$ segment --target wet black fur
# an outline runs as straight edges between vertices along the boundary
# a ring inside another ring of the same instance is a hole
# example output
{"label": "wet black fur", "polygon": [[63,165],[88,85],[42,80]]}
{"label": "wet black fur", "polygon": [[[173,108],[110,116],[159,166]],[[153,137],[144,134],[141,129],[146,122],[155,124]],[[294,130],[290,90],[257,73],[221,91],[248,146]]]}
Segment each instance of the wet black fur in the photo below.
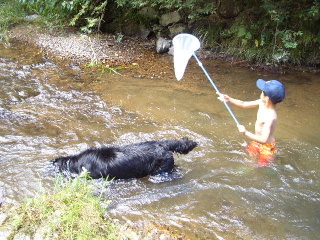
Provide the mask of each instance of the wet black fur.
{"label": "wet black fur", "polygon": [[171,172],[174,167],[174,160],[173,151],[182,154],[186,154],[192,150],[197,146],[197,143],[184,138],[179,141],[175,140],[155,141],[150,141],[134,144],[122,146],[116,146],[96,148],[91,148],[84,151],[77,155],[57,158],[53,162],[54,166],[61,172],[68,172],[74,174],[79,174],[83,171],[83,167],[89,172],[91,177],[96,179],[102,177],[111,179],[115,178],[116,179],[141,178],[150,175],[155,175],[164,172]]}

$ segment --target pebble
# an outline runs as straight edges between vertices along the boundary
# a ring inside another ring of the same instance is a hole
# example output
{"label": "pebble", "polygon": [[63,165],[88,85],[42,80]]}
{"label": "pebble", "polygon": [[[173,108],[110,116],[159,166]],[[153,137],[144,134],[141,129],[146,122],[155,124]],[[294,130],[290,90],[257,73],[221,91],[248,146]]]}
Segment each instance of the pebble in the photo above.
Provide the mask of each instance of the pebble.
{"label": "pebble", "polygon": [[21,26],[18,25],[10,31],[10,37],[16,40],[33,44],[41,49],[44,53],[52,55],[58,58],[64,59],[83,64],[93,63],[106,63],[113,67],[125,64],[135,63],[143,52],[150,50],[154,51],[153,46],[150,41],[137,38],[123,37],[121,42],[119,42],[117,36],[108,34],[94,35],[87,35],[66,30],[63,33],[56,31],[52,33],[42,28]]}
{"label": "pebble", "polygon": [[4,213],[0,213],[0,226],[4,224],[3,223],[7,220],[8,217],[7,214]]}

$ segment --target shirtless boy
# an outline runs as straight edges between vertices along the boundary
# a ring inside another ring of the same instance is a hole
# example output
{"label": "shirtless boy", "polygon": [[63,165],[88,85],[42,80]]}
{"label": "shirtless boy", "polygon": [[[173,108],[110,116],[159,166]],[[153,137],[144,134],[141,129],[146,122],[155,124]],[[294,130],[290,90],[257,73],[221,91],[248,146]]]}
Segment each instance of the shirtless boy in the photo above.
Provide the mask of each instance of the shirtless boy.
{"label": "shirtless boy", "polygon": [[274,134],[278,118],[278,115],[276,109],[276,104],[280,102],[285,99],[286,92],[285,88],[283,84],[276,80],[266,81],[259,79],[256,84],[257,86],[262,92],[259,99],[254,101],[243,101],[229,97],[228,95],[223,94],[219,93],[219,99],[226,102],[230,103],[238,107],[243,108],[251,108],[258,107],[257,118],[255,125],[255,133],[250,132],[242,125],[237,126],[240,133],[249,138],[252,142],[247,146],[247,150],[251,156],[256,156],[259,160],[259,166],[265,166],[271,163],[275,156],[276,150],[276,144]]}

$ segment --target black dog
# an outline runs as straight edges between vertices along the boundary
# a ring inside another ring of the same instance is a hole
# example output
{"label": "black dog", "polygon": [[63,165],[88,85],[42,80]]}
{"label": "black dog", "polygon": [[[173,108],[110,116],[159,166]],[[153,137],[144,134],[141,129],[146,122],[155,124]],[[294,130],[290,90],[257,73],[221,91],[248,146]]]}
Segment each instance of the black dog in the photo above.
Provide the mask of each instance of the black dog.
{"label": "black dog", "polygon": [[192,150],[197,146],[197,143],[184,138],[179,141],[175,140],[155,141],[150,141],[123,146],[116,146],[96,148],[90,148],[77,155],[58,158],[53,161],[54,166],[61,172],[67,172],[73,174],[80,174],[84,168],[88,171],[91,177],[95,179],[102,177],[112,179],[119,179],[140,178],[149,175],[155,175],[164,172],[171,172],[174,167],[174,162],[173,151],[182,154],[186,154]]}

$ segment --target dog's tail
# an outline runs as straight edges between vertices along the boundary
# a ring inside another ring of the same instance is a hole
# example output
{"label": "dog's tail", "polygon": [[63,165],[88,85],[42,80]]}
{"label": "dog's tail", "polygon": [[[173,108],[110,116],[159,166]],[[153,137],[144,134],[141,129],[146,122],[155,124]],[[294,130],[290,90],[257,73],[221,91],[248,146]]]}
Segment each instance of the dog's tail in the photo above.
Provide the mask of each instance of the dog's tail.
{"label": "dog's tail", "polygon": [[175,152],[182,154],[186,154],[193,150],[198,144],[197,143],[193,141],[188,139],[189,138],[183,138],[180,140],[169,140],[162,142],[166,145],[170,151]]}

